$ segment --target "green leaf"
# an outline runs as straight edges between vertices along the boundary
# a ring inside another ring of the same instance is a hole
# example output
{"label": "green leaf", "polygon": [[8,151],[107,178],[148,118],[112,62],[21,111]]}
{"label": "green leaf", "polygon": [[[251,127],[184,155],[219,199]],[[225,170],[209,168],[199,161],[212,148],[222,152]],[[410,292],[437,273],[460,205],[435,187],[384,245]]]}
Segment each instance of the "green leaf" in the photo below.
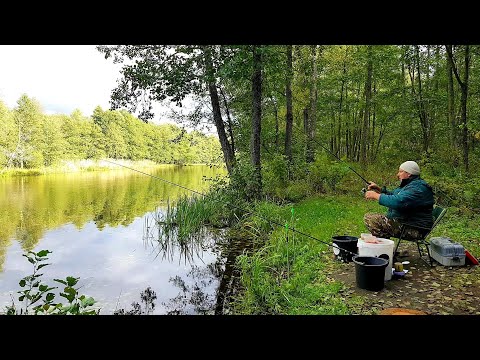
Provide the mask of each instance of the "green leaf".
{"label": "green leaf", "polygon": [[42,296],[39,292],[39,294],[34,295],[31,301],[31,305],[32,304],[36,302],[41,299],[41,295]]}
{"label": "green leaf", "polygon": [[38,270],[46,266],[51,265],[50,263],[45,263],[47,264],[40,264],[37,269]]}
{"label": "green leaf", "polygon": [[33,264],[35,264],[36,261],[34,261],[36,260],[30,257],[27,257],[28,261]]}
{"label": "green leaf", "polygon": [[77,284],[77,283],[79,280],[79,278],[70,277],[70,276],[66,278],[67,282],[68,282],[68,286],[72,287]]}
{"label": "green leaf", "polygon": [[95,315],[97,314],[96,310],[90,310],[88,311],[83,312],[80,314],[85,315]]}
{"label": "green leaf", "polygon": [[48,255],[50,253],[52,253],[52,251],[46,250],[43,250],[39,251],[36,255],[39,257],[44,257]]}
{"label": "green leaf", "polygon": [[48,293],[46,296],[46,301],[50,302],[51,301],[55,298],[55,294],[53,293]]}
{"label": "green leaf", "polygon": [[40,285],[39,287],[39,291],[44,292],[48,290],[48,285]]}
{"label": "green leaf", "polygon": [[21,295],[23,296],[19,296],[19,298],[18,298],[20,302],[24,300],[25,296],[26,295]]}
{"label": "green leaf", "polygon": [[33,285],[32,283],[32,287],[35,287],[33,288],[38,287],[39,287],[39,286],[41,282],[39,281],[35,282]]}
{"label": "green leaf", "polygon": [[77,292],[76,291],[76,290],[70,287],[65,287],[64,292],[66,293],[61,293],[59,294],[69,300],[69,302],[72,302],[75,298]]}
{"label": "green leaf", "polygon": [[21,279],[19,283],[20,287],[25,287],[26,283],[25,279]]}
{"label": "green leaf", "polygon": [[66,281],[61,279],[54,279],[54,281],[61,283],[65,285],[68,285]]}
{"label": "green leaf", "polygon": [[94,305],[96,302],[93,297],[89,297],[84,299],[81,301],[83,307],[86,307]]}

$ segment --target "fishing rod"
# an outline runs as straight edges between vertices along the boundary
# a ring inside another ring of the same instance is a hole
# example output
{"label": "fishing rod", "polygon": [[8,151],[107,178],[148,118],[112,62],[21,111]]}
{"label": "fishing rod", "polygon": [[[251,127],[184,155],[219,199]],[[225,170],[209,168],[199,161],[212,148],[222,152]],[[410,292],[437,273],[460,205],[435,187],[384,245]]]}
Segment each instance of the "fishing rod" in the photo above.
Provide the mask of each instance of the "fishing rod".
{"label": "fishing rod", "polygon": [[333,156],[338,160],[343,163],[358,176],[368,185],[370,185],[371,182],[366,180],[366,179],[355,170],[351,167],[344,161],[340,158],[334,153],[324,146],[316,141],[315,141],[317,144]]}
{"label": "fishing rod", "polygon": [[[360,178],[368,185],[372,184],[370,183],[372,182],[367,180],[354,169],[350,166],[345,161],[340,158],[334,153],[317,141],[318,140],[313,139],[313,140],[316,144],[322,148],[334,157],[339,161],[344,164],[353,172]],[[361,190],[364,195],[367,190],[366,188],[362,188]],[[294,124],[293,124],[297,129],[298,127],[298,126]]]}
{"label": "fishing rod", "polygon": [[[334,157],[339,161],[343,163],[360,178],[368,185],[370,185],[371,181],[366,180],[363,176],[359,174],[356,170],[351,167],[344,161],[326,147],[324,146],[315,139],[312,139],[314,142]],[[400,111],[397,111],[389,117],[388,121],[389,121],[400,113]],[[362,188],[362,193],[366,193],[364,192],[368,191],[364,188]],[[297,125],[293,123],[293,124],[297,129],[298,127]]]}
{"label": "fishing rod", "polygon": [[[207,196],[207,194],[194,190],[173,182],[167,180],[162,178],[133,168],[122,164],[116,163],[112,161],[103,159],[103,161],[109,162],[109,163],[126,168],[131,170],[151,177],[165,182],[172,185],[177,186],[184,189],[203,196]],[[339,249],[338,245],[328,243],[311,235],[305,233],[294,228],[288,226],[287,223],[285,225],[264,217],[256,213],[255,215],[271,224],[276,225],[280,227],[284,227],[287,229],[307,237],[337,249]],[[233,204],[231,204],[232,207],[242,211],[248,214],[252,215],[253,213]],[[357,254],[342,248],[340,249],[353,255],[357,255]]]}

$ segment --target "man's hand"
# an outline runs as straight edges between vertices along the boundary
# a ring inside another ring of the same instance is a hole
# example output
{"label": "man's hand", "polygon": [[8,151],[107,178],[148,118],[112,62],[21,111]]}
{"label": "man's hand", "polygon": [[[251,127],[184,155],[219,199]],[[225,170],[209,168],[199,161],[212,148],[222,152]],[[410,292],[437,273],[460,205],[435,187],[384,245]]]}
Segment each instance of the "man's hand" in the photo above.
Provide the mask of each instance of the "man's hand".
{"label": "man's hand", "polygon": [[380,198],[380,194],[379,193],[375,191],[370,190],[365,192],[365,199],[370,200],[368,199],[373,199],[378,200]]}
{"label": "man's hand", "polygon": [[377,192],[381,192],[381,188],[375,183],[373,182],[369,182],[368,189],[368,190],[372,190]]}

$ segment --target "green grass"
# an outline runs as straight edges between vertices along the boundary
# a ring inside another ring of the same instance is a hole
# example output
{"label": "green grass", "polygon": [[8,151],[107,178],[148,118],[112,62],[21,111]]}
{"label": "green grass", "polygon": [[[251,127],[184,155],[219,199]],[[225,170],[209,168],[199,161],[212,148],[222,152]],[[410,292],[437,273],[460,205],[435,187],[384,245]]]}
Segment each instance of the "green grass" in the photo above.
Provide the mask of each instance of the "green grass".
{"label": "green grass", "polygon": [[[358,236],[366,230],[363,220],[364,213],[369,211],[384,212],[384,209],[374,202],[367,202],[362,197],[354,198],[350,196],[326,196],[310,198],[292,206],[277,207],[277,211],[270,210],[270,213],[279,213],[280,220],[275,221],[287,224],[281,227],[277,226],[270,235],[263,248],[253,254],[240,256],[238,262],[242,270],[242,292],[233,305],[237,313],[248,314],[327,314],[332,315],[352,313],[351,306],[355,306],[362,302],[360,298],[350,298],[350,304],[346,303],[342,294],[345,289],[343,284],[332,279],[329,275],[330,258],[333,253],[330,245],[332,236],[339,235],[349,235]],[[287,229],[287,227],[309,235],[315,239]]]}
{"label": "green grass", "polygon": [[[343,283],[337,281],[330,276],[332,267],[336,265],[332,258],[332,235],[347,235],[358,236],[367,230],[363,222],[363,217],[366,212],[374,212],[385,213],[387,209],[376,202],[366,201],[360,196],[328,195],[310,198],[292,206],[276,206],[269,204],[270,209],[267,213],[275,215],[275,221],[287,225],[282,227],[276,226],[265,241],[265,245],[258,252],[238,257],[238,263],[241,268],[241,290],[233,305],[234,312],[242,314],[317,314],[322,315],[355,314],[364,302],[360,296],[345,293],[346,289]],[[469,217],[452,208],[430,236],[447,236],[462,244],[474,254],[480,254],[480,226],[479,216],[474,214]],[[312,236],[318,240],[313,239],[295,232],[286,230],[287,226]]]}

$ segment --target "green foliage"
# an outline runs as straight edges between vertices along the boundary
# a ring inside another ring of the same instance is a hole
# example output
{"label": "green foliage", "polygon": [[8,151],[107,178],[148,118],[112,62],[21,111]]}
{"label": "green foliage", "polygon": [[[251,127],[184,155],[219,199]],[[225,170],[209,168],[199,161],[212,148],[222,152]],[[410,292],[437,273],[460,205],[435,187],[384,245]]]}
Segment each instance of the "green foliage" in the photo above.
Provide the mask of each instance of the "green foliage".
{"label": "green foliage", "polygon": [[167,200],[167,208],[164,214],[158,213],[156,220],[157,225],[159,225],[159,237],[165,239],[174,239],[181,244],[187,243],[193,237],[197,237],[212,216],[216,211],[211,201],[204,201],[198,197],[181,196],[172,207],[169,200]]}
{"label": "green foliage", "polygon": [[197,131],[189,133],[175,125],[157,125],[143,122],[124,110],[114,111],[110,110],[104,111],[99,107],[96,108],[91,118],[83,116],[79,110],[75,110],[71,115],[43,115],[39,102],[24,95],[19,99],[17,108],[12,111],[0,103],[0,121],[3,125],[0,129],[0,167],[31,169],[55,166],[62,160],[99,159],[103,157],[134,160],[148,159],[158,163],[185,164],[199,163],[208,164],[217,164],[222,162],[222,153],[218,139],[211,135],[207,136]]}
{"label": "green foliage", "polygon": [[230,177],[231,191],[235,191],[237,196],[244,200],[249,201],[253,201],[257,192],[258,185],[255,179],[255,170],[251,163],[246,158],[240,158],[237,162],[235,167]]}
{"label": "green foliage", "polygon": [[264,160],[262,163],[262,170],[263,186],[265,193],[269,193],[274,194],[276,189],[284,188],[288,181],[288,167],[286,159],[283,155],[276,155],[267,161]]}
{"label": "green foliage", "polygon": [[297,180],[297,181],[289,183],[286,187],[282,188],[276,188],[276,195],[280,198],[284,199],[284,200],[293,202],[297,202],[312,194],[313,193],[312,188],[310,184],[307,180]]}
{"label": "green foliage", "polygon": [[[241,292],[236,298],[233,304],[236,314],[352,314],[353,306],[360,300],[353,296],[347,303],[341,293],[345,289],[343,284],[328,277],[328,264],[326,260],[333,251],[328,247],[333,235],[355,235],[364,231],[363,214],[368,211],[380,211],[378,204],[364,201],[361,197],[352,201],[351,196],[327,196],[318,198],[312,198],[293,206],[279,206],[276,211],[269,209],[269,213],[278,213],[284,226],[275,228],[270,234],[265,245],[254,253],[241,255],[237,259],[237,264],[241,269]],[[313,236],[316,240],[293,231],[293,229]]]}
{"label": "green foliage", "polygon": [[330,160],[326,154],[321,154],[316,157],[315,161],[310,166],[308,177],[308,180],[315,191],[320,192],[335,191],[339,183],[351,170],[344,164],[336,160]]}
{"label": "green foliage", "polygon": [[18,301],[24,304],[17,307],[14,302],[6,308],[6,314],[11,315],[95,315],[99,313],[99,310],[90,309],[95,303],[94,298],[80,295],[75,287],[79,279],[69,276],[64,279],[54,279],[54,281],[65,286],[59,295],[67,300],[67,303],[55,302],[56,294],[51,291],[59,288],[47,285],[42,282],[43,273],[39,273],[39,270],[52,264],[45,263],[48,259],[47,255],[53,252],[46,250],[42,250],[37,252],[31,251],[23,255],[33,266],[33,273],[22,278],[19,282],[19,286],[24,289],[17,292],[19,294]]}

